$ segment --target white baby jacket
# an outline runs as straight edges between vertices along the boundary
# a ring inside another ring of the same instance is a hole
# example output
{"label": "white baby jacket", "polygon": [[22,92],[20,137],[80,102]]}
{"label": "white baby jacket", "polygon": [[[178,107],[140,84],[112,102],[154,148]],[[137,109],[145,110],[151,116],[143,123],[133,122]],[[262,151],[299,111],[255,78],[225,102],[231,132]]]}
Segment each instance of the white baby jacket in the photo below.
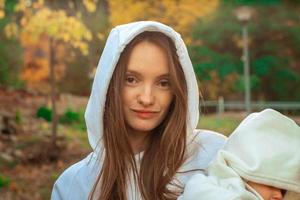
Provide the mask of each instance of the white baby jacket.
{"label": "white baby jacket", "polygon": [[261,112],[250,114],[236,129],[228,139],[223,149],[219,151],[215,159],[208,168],[208,176],[201,174],[194,175],[188,182],[180,199],[185,200],[263,200],[261,196],[248,185],[245,180],[246,180],[283,189],[288,191],[287,197],[292,192],[300,193],[300,128],[294,121],[274,110],[268,109]]}

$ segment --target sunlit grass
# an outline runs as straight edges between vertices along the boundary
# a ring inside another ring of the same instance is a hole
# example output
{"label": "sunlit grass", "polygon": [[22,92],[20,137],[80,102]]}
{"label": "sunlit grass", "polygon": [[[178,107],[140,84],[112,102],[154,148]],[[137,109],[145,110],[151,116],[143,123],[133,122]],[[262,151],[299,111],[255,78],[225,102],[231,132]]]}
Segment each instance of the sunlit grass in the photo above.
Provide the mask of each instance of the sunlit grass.
{"label": "sunlit grass", "polygon": [[237,118],[230,117],[225,115],[218,115],[212,114],[214,115],[202,115],[199,120],[197,128],[202,129],[206,129],[218,132],[223,134],[227,136],[229,136],[238,125],[241,121],[241,119]]}

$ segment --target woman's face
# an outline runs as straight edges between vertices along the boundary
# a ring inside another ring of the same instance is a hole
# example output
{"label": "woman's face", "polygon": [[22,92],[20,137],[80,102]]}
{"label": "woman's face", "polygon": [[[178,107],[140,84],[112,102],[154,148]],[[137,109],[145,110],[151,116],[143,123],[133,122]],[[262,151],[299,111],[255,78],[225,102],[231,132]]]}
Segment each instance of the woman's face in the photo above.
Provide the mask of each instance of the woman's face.
{"label": "woman's face", "polygon": [[173,96],[170,86],[169,77],[170,76],[168,62],[165,51],[158,46],[152,43],[146,41],[142,41],[135,46],[132,51],[128,61],[122,94],[122,99],[125,122],[129,128],[129,133],[132,134],[142,135],[148,133],[159,125],[163,120],[168,112],[169,107],[172,100]]}

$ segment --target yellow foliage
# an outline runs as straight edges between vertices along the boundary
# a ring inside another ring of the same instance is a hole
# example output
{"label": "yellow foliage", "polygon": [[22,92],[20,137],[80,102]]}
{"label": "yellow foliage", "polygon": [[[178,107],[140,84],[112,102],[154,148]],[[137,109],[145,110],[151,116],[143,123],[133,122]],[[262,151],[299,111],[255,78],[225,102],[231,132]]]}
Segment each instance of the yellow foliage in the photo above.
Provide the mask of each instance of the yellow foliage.
{"label": "yellow foliage", "polygon": [[100,32],[96,34],[97,38],[102,41],[103,39],[104,41],[105,37],[103,33]]}
{"label": "yellow foliage", "polygon": [[7,24],[4,28],[4,32],[6,36],[6,37],[10,38],[15,37],[18,35],[18,27],[16,23],[9,23],[11,24]]}
{"label": "yellow foliage", "polygon": [[[34,89],[39,91],[45,87],[49,81],[50,66],[49,59],[49,52],[50,48],[49,47],[50,43],[49,39],[46,35],[39,38],[39,43],[31,43],[27,41],[25,46],[23,41],[23,45],[27,51],[24,51],[24,66],[21,75],[21,79],[25,81],[28,88]],[[53,55],[56,62],[54,67],[56,80],[61,80],[65,73],[66,67],[65,62],[62,62],[66,60],[66,55],[67,51],[65,45],[61,43],[55,45],[55,54]]]}
{"label": "yellow foliage", "polygon": [[[39,42],[40,35],[47,35],[53,41],[62,41],[66,43],[75,48],[77,48],[84,54],[88,54],[88,47],[86,42],[92,40],[92,34],[82,22],[77,18],[72,16],[68,16],[64,10],[52,10],[46,7],[43,0],[20,0],[16,6],[16,12],[21,12],[22,16],[20,20],[20,31],[18,32],[18,26],[14,23],[8,24],[5,29],[6,35],[10,37],[19,36],[16,34],[20,33],[19,37],[23,43],[27,43],[31,44]],[[96,7],[97,0],[82,0],[83,3],[90,12],[94,11]],[[0,0],[0,18],[1,16],[1,3],[4,3],[4,0]]]}
{"label": "yellow foliage", "polygon": [[49,75],[49,69],[48,60],[46,59],[35,59],[34,61],[29,63],[25,66],[23,72],[22,70],[21,78],[27,82],[27,84],[36,84],[41,81],[46,80],[48,79]]}
{"label": "yellow foliage", "polygon": [[39,9],[43,7],[44,5],[44,0],[19,0],[17,5],[16,6],[16,11],[19,12],[23,12],[28,11],[29,8]]}
{"label": "yellow foliage", "polygon": [[89,12],[95,12],[96,10],[96,2],[98,1],[92,0],[83,0],[83,3],[86,8]]}
{"label": "yellow foliage", "polygon": [[19,0],[19,2],[16,7],[16,11],[19,12],[25,11],[27,8],[31,6],[31,1],[23,0]]}
{"label": "yellow foliage", "polygon": [[44,5],[44,0],[38,0],[38,1],[33,3],[32,7],[35,9],[39,9],[43,7]]}
{"label": "yellow foliage", "polygon": [[2,10],[0,10],[0,19],[4,18],[5,16],[5,12]]}
{"label": "yellow foliage", "polygon": [[[39,85],[39,83],[43,81],[46,82],[48,81],[49,73],[49,39],[46,37],[42,37],[38,40],[41,42],[35,44],[30,41],[31,37],[27,36],[29,40],[24,42],[22,41],[25,48],[24,55],[24,66],[21,75],[21,79],[24,80],[29,88],[36,89],[35,85]],[[27,38],[22,38],[25,39]]]}
{"label": "yellow foliage", "polygon": [[[80,49],[84,53],[87,51],[83,44],[79,46],[72,43],[84,42],[92,40],[92,34],[81,21],[81,20],[77,18],[72,16],[68,16],[64,10],[52,10],[46,7],[43,0],[19,0],[19,1],[16,7],[16,12],[22,13],[22,16],[20,20],[20,38],[24,38],[31,43],[38,42],[40,35],[46,35],[51,38],[52,41],[62,41],[69,44],[74,47]],[[85,6],[87,6],[89,10],[93,9],[93,5],[96,6],[97,0],[82,0]],[[10,35],[13,35],[12,32],[14,26],[11,25],[11,27],[7,28]]]}
{"label": "yellow foliage", "polygon": [[5,0],[0,0],[0,19],[4,18],[5,16],[4,8],[5,4]]}
{"label": "yellow foliage", "polygon": [[40,41],[36,38],[34,38],[28,33],[22,33],[19,37],[19,39],[23,47],[25,47],[29,45],[33,45],[39,42]]}
{"label": "yellow foliage", "polygon": [[221,81],[216,71],[212,71],[208,74],[210,74],[211,80],[211,84],[209,84],[205,86],[207,93],[205,96],[210,99],[218,99],[219,94],[220,96],[220,91]]}
{"label": "yellow foliage", "polygon": [[139,20],[153,20],[162,22],[167,24],[171,26],[176,30],[183,34],[184,36],[188,37],[191,28],[196,21],[200,18],[210,14],[215,11],[219,4],[219,0],[169,0],[153,1],[147,0],[143,1],[129,0],[124,1],[122,0],[109,0],[110,15],[109,18],[112,26]]}
{"label": "yellow foliage", "polygon": [[[45,5],[43,0],[19,0],[15,12],[20,13],[20,19],[16,19],[18,23],[10,23],[5,28],[6,35],[10,37],[17,37],[21,42],[25,50],[24,53],[24,66],[21,75],[21,79],[26,81],[28,87],[35,90],[45,91],[49,91],[50,53],[49,49],[53,48],[55,53],[53,54],[55,61],[54,71],[56,80],[60,80],[64,74],[65,70],[66,53],[67,51],[65,48],[71,47],[79,49],[83,55],[88,55],[88,46],[87,42],[92,39],[92,34],[82,22],[80,16],[68,16],[65,10],[52,10]],[[96,1],[87,2],[88,9],[93,9],[92,4],[96,2]]]}
{"label": "yellow foliage", "polygon": [[234,94],[234,86],[239,76],[237,73],[232,73],[228,75],[223,79],[220,78],[220,76],[217,71],[211,71],[210,73],[209,71],[210,80],[208,81],[202,81],[201,84],[203,85],[204,97],[205,95],[206,99],[210,99],[217,100],[219,97],[224,95],[224,93],[229,93]]}
{"label": "yellow foliage", "polygon": [[119,0],[110,0],[109,2],[110,14],[109,19],[111,23],[112,26],[115,26],[119,24],[127,23],[132,21],[141,20],[145,18],[147,14],[147,8],[149,8],[149,2],[145,1],[125,0],[127,1]]}
{"label": "yellow foliage", "polygon": [[64,10],[53,11],[47,8],[44,8],[39,10],[31,17],[23,28],[21,33],[21,37],[25,37],[30,36],[32,40],[38,42],[39,37],[44,34],[51,38],[52,40],[57,41],[62,41],[71,45],[72,47],[77,48],[84,54],[87,54],[87,50],[88,50],[87,46],[86,41],[90,41],[92,39],[92,35],[90,31],[86,28],[84,24],[76,18],[71,16],[67,16]]}

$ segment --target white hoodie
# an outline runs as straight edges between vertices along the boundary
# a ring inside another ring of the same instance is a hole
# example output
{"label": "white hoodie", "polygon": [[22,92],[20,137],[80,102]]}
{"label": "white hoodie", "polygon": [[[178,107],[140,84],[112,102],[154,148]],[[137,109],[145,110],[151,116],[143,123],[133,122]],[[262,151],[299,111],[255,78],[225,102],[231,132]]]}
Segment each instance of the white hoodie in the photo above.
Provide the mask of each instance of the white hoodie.
{"label": "white hoodie", "polygon": [[223,149],[219,151],[215,159],[208,168],[208,177],[202,174],[198,174],[192,177],[188,182],[185,188],[184,193],[179,199],[182,200],[197,200],[201,199],[208,200],[263,200],[261,196],[252,188],[247,184],[245,180],[250,181],[283,189],[288,191],[286,197],[291,195],[291,192],[300,193],[300,128],[294,121],[274,110],[267,109],[259,113],[250,114],[237,128],[228,139]]}
{"label": "white hoodie", "polygon": [[[179,171],[184,171],[196,169],[205,169],[216,154],[217,151],[224,145],[225,137],[217,133],[202,130],[195,130],[198,122],[199,114],[199,96],[197,83],[194,71],[185,45],[180,35],[171,28],[161,23],[148,21],[143,21],[117,26],[111,31],[100,59],[93,84],[91,95],[86,109],[85,116],[88,134],[89,142],[94,151],[84,159],[68,168],[58,179],[55,183],[52,193],[52,200],[66,199],[75,200],[82,200],[87,199],[90,192],[101,169],[103,148],[101,141],[103,129],[103,117],[106,94],[112,75],[121,53],[127,44],[137,35],[145,31],[157,31],[163,33],[172,39],[176,47],[179,60],[182,66],[187,83],[188,95],[188,111],[187,122],[188,142],[187,146],[190,157],[182,166]],[[141,199],[138,189],[133,181],[129,179],[128,199]],[[195,172],[189,172],[187,173],[178,173],[174,178],[174,182],[178,181],[184,186],[189,177]],[[137,154],[136,158],[141,157],[141,154]]]}

